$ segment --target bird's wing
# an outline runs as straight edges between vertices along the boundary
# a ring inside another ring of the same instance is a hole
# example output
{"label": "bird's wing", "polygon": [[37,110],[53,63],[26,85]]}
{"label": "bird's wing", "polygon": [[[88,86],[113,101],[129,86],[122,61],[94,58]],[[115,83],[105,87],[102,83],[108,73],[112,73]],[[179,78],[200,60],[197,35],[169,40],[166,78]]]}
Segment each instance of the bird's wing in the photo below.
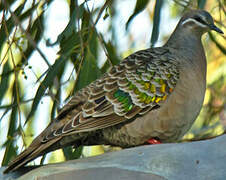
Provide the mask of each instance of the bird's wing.
{"label": "bird's wing", "polygon": [[171,58],[170,62],[167,55],[168,50],[156,49],[154,50],[156,51],[146,50],[139,51],[129,56],[120,63],[120,64],[113,67],[101,78],[95,81],[75,95],[72,99],[63,109],[44,138],[43,139],[43,143],[55,137],[67,135],[69,133],[86,132],[101,129],[118,124],[132,118],[137,115],[142,115],[154,108],[161,106],[176,86],[176,83],[179,78],[179,72],[178,65]]}

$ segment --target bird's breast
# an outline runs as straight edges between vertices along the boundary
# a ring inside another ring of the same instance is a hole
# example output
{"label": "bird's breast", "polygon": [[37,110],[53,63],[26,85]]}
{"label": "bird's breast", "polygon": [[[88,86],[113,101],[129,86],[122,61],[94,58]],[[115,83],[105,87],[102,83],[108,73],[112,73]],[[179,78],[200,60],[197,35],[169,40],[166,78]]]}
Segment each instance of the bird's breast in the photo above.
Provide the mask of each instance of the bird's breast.
{"label": "bird's breast", "polygon": [[135,120],[124,127],[125,131],[131,136],[148,138],[157,137],[164,142],[168,142],[176,140],[182,137],[190,128],[197,117],[199,113],[203,103],[205,93],[206,85],[206,81],[205,72],[201,73],[199,67],[191,65],[191,64],[183,64],[183,67],[180,68],[180,77],[174,90],[163,104],[159,108],[149,112],[143,116],[139,117]]}

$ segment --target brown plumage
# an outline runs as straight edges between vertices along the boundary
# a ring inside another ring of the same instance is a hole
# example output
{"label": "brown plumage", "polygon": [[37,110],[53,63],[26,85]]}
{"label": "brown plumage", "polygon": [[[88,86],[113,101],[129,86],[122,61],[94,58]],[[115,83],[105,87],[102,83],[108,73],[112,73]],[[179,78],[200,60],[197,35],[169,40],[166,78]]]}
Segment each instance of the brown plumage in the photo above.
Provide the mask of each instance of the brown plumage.
{"label": "brown plumage", "polygon": [[113,67],[99,79],[95,81],[75,94],[67,104],[62,109],[59,114],[38,137],[36,137],[29,147],[12,161],[4,172],[13,171],[26,164],[37,157],[56,149],[70,145],[82,145],[107,144],[125,147],[131,147],[143,144],[152,138],[156,138],[163,142],[172,142],[182,137],[189,129],[199,113],[203,102],[206,85],[206,60],[201,41],[201,35],[209,30],[214,30],[220,33],[224,33],[214,25],[212,17],[206,11],[198,10],[193,10],[183,16],[168,41],[163,47],[155,48],[139,51],[129,56],[118,65]]}

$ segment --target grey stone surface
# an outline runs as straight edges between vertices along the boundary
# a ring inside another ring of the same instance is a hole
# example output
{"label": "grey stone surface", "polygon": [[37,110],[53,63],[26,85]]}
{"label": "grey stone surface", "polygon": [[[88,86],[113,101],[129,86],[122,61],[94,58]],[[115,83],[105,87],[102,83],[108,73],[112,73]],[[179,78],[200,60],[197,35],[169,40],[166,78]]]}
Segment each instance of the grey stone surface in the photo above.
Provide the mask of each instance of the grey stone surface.
{"label": "grey stone surface", "polygon": [[51,175],[47,176],[43,176],[37,179],[38,180],[167,180],[164,178],[150,173],[138,172],[134,171],[126,170],[121,169],[112,167],[108,167],[104,168],[95,168],[79,170],[80,171],[72,170],[60,173],[55,173]]}
{"label": "grey stone surface", "polygon": [[[75,160],[69,161],[62,163],[47,165],[33,170],[20,177],[18,180],[52,180],[71,179],[82,180],[103,179],[114,180],[120,179],[131,180],[135,179],[144,180],[148,179],[153,180],[162,180],[166,179],[171,180],[226,180],[226,135],[210,140],[194,142],[152,145],[133,148],[123,150],[104,154],[99,156]],[[9,178],[6,176],[1,176],[4,180]],[[14,173],[14,178],[18,175]],[[26,171],[26,168],[22,170]]]}

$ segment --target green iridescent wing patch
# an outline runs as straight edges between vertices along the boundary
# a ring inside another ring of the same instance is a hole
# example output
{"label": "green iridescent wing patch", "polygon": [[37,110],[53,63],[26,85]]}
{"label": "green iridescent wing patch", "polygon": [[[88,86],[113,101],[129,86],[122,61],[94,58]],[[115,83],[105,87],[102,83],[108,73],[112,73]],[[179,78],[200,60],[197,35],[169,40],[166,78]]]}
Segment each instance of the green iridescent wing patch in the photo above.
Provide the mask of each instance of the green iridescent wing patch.
{"label": "green iridescent wing patch", "polygon": [[145,51],[141,51],[128,57],[118,65],[111,68],[109,72],[105,74],[102,78],[94,82],[88,86],[89,92],[89,96],[88,101],[83,107],[83,116],[86,117],[92,116],[93,117],[103,117],[112,113],[129,118],[137,114],[146,112],[150,110],[156,106],[161,106],[161,105],[173,91],[179,78],[179,71],[176,65],[173,60],[169,61],[165,58],[161,58],[160,54],[163,54],[167,52],[156,52]]}
{"label": "green iridescent wing patch", "polygon": [[153,107],[154,106],[159,105],[166,100],[169,94],[172,93],[176,85],[176,83],[179,78],[179,71],[173,61],[171,62],[161,59],[150,59],[150,52],[142,52],[142,54],[137,54],[137,56],[129,57],[125,60],[119,65],[114,68],[109,73],[110,77],[115,77],[114,75],[118,72],[117,69],[124,69],[124,76],[119,78],[125,84],[117,83],[119,89],[114,92],[114,97],[121,103],[114,103],[115,109],[122,109],[121,114],[116,112],[121,115],[124,115],[134,107],[137,106],[141,108]]}
{"label": "green iridescent wing patch", "polygon": [[117,100],[123,104],[123,107],[126,112],[127,112],[132,109],[133,105],[132,100],[129,94],[129,93],[123,91],[119,89],[120,90],[118,90],[114,93],[114,97],[118,99]]}

